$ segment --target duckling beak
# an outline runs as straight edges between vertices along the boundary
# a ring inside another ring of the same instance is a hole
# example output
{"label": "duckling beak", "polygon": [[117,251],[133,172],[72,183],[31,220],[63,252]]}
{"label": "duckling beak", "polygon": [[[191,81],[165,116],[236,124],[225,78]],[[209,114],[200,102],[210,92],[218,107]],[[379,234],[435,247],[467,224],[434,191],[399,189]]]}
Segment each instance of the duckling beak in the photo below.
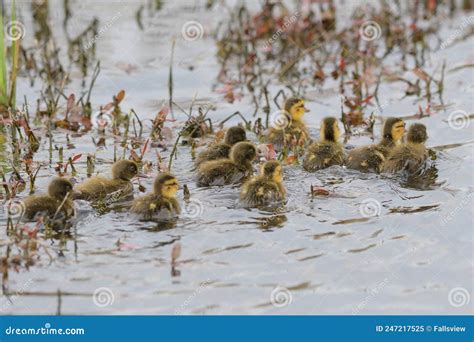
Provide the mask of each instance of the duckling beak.
{"label": "duckling beak", "polygon": [[309,109],[305,107],[304,108],[305,113],[306,112],[310,112],[310,109]]}

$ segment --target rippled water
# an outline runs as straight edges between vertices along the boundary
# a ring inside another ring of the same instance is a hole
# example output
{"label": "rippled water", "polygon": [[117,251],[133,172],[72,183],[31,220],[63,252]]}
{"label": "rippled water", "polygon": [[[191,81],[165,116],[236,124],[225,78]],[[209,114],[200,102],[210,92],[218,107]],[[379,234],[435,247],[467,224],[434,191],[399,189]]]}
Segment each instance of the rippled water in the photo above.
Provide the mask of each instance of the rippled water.
{"label": "rippled water", "polygon": [[[44,241],[52,252],[52,261],[42,252],[40,262],[26,271],[10,272],[10,291],[23,293],[11,305],[2,297],[2,311],[8,314],[56,314],[58,305],[57,290],[61,291],[61,314],[68,314],[386,314],[472,314],[472,303],[458,307],[449,304],[449,292],[462,287],[472,294],[473,282],[473,175],[473,125],[470,121],[461,129],[452,129],[446,120],[453,110],[473,111],[473,68],[450,72],[456,66],[474,62],[473,37],[463,41],[433,55],[428,69],[433,70],[445,57],[448,62],[444,99],[449,108],[421,120],[428,127],[428,145],[437,151],[438,183],[428,189],[407,188],[401,179],[360,173],[337,166],[311,175],[298,166],[284,167],[284,178],[289,197],[288,205],[276,213],[241,208],[238,203],[239,186],[196,188],[191,171],[193,165],[189,146],[180,146],[173,170],[182,184],[187,184],[192,194],[187,217],[181,217],[174,226],[139,222],[124,210],[111,211],[97,218],[86,203],[78,203],[80,210],[74,238],[68,241],[65,251],[60,252],[58,241]],[[122,107],[135,109],[142,117],[151,119],[166,99],[169,55],[172,37],[176,37],[175,98],[184,105],[197,93],[199,99],[212,101],[218,108],[209,115],[217,121],[238,110],[246,114],[254,111],[247,98],[228,105],[213,91],[217,74],[214,42],[208,35],[199,41],[187,42],[181,38],[181,25],[188,20],[200,20],[208,34],[226,14],[222,9],[209,13],[188,3],[165,4],[164,12],[145,18],[146,32],[138,30],[134,17],[137,6],[134,2],[90,2],[74,3],[73,28],[79,32],[94,13],[104,23],[116,14],[120,17],[97,42],[98,56],[104,66],[93,92],[93,103],[107,103],[118,90],[125,89],[127,94]],[[385,103],[382,116],[409,116],[417,112],[418,104],[411,98],[403,98],[403,83],[390,83],[381,85],[381,103]],[[107,173],[113,157],[113,136],[106,137],[106,148],[95,148],[89,135],[71,137],[72,145],[64,155],[96,153],[98,164],[95,171]],[[319,121],[325,115],[339,115],[339,96],[309,96],[307,120],[313,137],[317,137]],[[46,165],[38,175],[37,189],[44,190],[55,170]],[[30,88],[23,79],[19,86],[18,97],[38,98],[38,88]],[[172,246],[178,241],[183,249],[177,266],[173,271],[170,263]],[[104,294],[107,306],[94,305],[92,294],[99,288],[108,288]],[[48,163],[48,140],[43,140],[35,160]],[[291,303],[283,307],[271,305],[272,294],[291,297]],[[347,148],[371,142],[369,137],[351,137]],[[310,196],[311,185],[329,190],[329,196]],[[446,38],[459,25],[455,21],[446,23],[441,35]],[[53,21],[61,22],[61,1],[54,1]],[[66,132],[55,132],[54,144],[66,144]],[[78,162],[79,180],[86,177],[85,157]],[[19,8],[28,27],[29,7],[25,5]],[[122,70],[125,63],[137,66],[129,75]],[[374,205],[378,215],[365,218],[364,210],[372,211]],[[142,182],[149,191],[153,182],[151,178]],[[155,153],[152,149],[145,158],[155,161]],[[69,90],[79,92],[79,84],[73,83]],[[177,120],[185,119],[177,110]],[[374,127],[378,137],[379,123]],[[161,154],[168,156],[170,149]]]}

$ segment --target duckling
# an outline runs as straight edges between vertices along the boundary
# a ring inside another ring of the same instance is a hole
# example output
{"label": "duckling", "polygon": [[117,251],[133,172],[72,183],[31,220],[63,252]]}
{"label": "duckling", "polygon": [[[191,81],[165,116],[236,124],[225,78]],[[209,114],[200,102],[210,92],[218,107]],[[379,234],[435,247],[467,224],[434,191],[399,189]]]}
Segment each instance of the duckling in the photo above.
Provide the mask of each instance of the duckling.
{"label": "duckling", "polygon": [[241,188],[240,198],[242,202],[251,207],[263,206],[282,201],[285,199],[286,192],[283,185],[282,172],[282,165],[277,161],[267,161],[261,166],[260,175],[257,176],[244,183]]}
{"label": "duckling", "polygon": [[303,163],[303,167],[306,171],[313,172],[334,165],[342,165],[344,161],[344,155],[342,146],[338,141],[340,135],[340,131],[337,118],[331,117],[327,117],[322,120],[320,131],[321,140],[310,145],[309,147]]}
{"label": "duckling", "polygon": [[198,167],[198,171],[197,182],[198,186],[206,186],[230,184],[238,183],[244,180],[248,177],[252,175],[253,171],[252,166],[252,162],[256,157],[256,149],[254,145],[248,142],[239,142],[232,147],[230,154],[230,158],[204,162]]}
{"label": "duckling", "polygon": [[350,151],[346,162],[347,168],[355,169],[364,172],[374,172],[379,173],[384,162],[389,153],[401,140],[405,132],[405,122],[400,118],[387,118],[383,128],[383,139],[377,144],[356,148]]}
{"label": "duckling", "polygon": [[246,135],[245,129],[239,126],[233,126],[228,129],[225,136],[224,143],[213,144],[204,151],[199,154],[196,161],[196,166],[198,166],[203,162],[212,160],[216,160],[225,158],[229,158],[229,154],[232,146],[239,142],[247,140]]}
{"label": "duckling", "polygon": [[[44,214],[51,218],[63,218],[67,219],[73,217],[75,214],[74,204],[72,199],[73,185],[69,180],[62,178],[54,178],[49,184],[47,194],[43,195],[32,195],[24,199],[24,218],[28,220],[32,220],[39,214]],[[58,208],[60,209],[57,215]]]}
{"label": "duckling", "polygon": [[156,218],[163,219],[168,219],[179,215],[181,211],[180,206],[176,198],[176,194],[178,190],[178,181],[174,176],[168,173],[161,173],[155,179],[153,187],[153,192],[135,199],[132,203],[131,212],[139,215],[146,219]]}
{"label": "duckling", "polygon": [[106,198],[106,196],[114,192],[120,191],[120,196],[126,198],[133,194],[133,188],[131,180],[138,175],[138,167],[135,162],[128,160],[119,160],[112,165],[112,180],[101,176],[95,176],[88,179],[82,183],[76,186],[76,191],[79,193],[73,198],[78,199],[82,199],[92,201],[102,200]]}
{"label": "duckling", "polygon": [[268,141],[278,147],[284,146],[287,143],[294,137],[299,140],[307,141],[309,138],[309,131],[305,124],[302,120],[304,113],[310,111],[305,106],[304,99],[293,97],[285,101],[284,109],[286,118],[278,118],[288,123],[287,125],[283,125],[280,127],[271,127],[268,132]]}
{"label": "duckling", "polygon": [[410,125],[407,136],[407,142],[393,148],[383,164],[382,171],[388,173],[395,173],[401,171],[406,171],[411,174],[415,173],[420,170],[429,155],[427,148],[425,147],[425,143],[428,138],[425,125],[418,123]]}

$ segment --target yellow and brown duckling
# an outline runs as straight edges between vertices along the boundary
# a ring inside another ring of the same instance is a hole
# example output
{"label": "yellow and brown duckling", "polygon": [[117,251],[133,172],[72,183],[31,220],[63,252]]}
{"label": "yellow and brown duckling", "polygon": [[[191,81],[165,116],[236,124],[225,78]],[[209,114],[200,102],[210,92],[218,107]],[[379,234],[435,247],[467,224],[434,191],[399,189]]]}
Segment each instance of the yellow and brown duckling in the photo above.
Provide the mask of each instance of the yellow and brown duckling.
{"label": "yellow and brown duckling", "polygon": [[206,161],[216,160],[225,158],[229,158],[229,156],[232,146],[239,142],[247,140],[246,135],[245,129],[239,126],[233,126],[228,129],[226,133],[225,138],[223,143],[217,143],[210,146],[205,150],[199,154],[196,160],[196,166],[198,166],[202,163]]}
{"label": "yellow and brown duckling", "polygon": [[303,166],[306,171],[313,172],[335,165],[342,165],[344,162],[344,154],[342,145],[338,141],[340,135],[340,131],[337,118],[332,117],[327,117],[322,120],[320,131],[320,141],[313,143],[308,147],[308,151],[304,159]]}
{"label": "yellow and brown duckling", "polygon": [[271,128],[269,128],[267,139],[271,143],[278,147],[284,146],[291,142],[294,138],[298,141],[309,141],[309,131],[303,120],[304,113],[310,111],[305,106],[304,99],[293,97],[285,100],[284,112],[276,118]]}
{"label": "yellow and brown duckling", "polygon": [[401,140],[405,132],[405,122],[400,118],[387,118],[383,127],[383,136],[381,141],[377,144],[356,148],[350,151],[346,162],[347,168],[354,169],[364,172],[374,172],[379,173],[386,158],[390,152]]}
{"label": "yellow and brown duckling", "polygon": [[232,147],[230,154],[230,158],[204,162],[198,167],[197,184],[201,186],[224,185],[238,183],[243,181],[253,174],[252,163],[256,157],[257,152],[255,146],[248,142],[239,142]]}
{"label": "yellow and brown duckling", "polygon": [[177,179],[172,175],[168,173],[161,173],[155,179],[153,187],[153,192],[135,199],[132,203],[131,212],[139,215],[146,219],[169,219],[178,216],[181,210],[178,202],[176,198],[176,194],[179,186]]}
{"label": "yellow and brown duckling", "polygon": [[47,194],[41,195],[32,195],[24,199],[24,218],[28,220],[34,219],[38,215],[44,215],[51,219],[67,219],[72,218],[75,214],[74,204],[72,199],[73,185],[69,180],[62,178],[54,178],[49,184]]}
{"label": "yellow and brown duckling", "polygon": [[242,185],[240,196],[241,201],[246,205],[250,207],[266,206],[278,202],[284,201],[286,193],[283,183],[282,172],[282,165],[277,161],[267,161],[261,166],[260,175],[254,177]]}
{"label": "yellow and brown duckling", "polygon": [[122,160],[115,162],[112,166],[112,177],[111,179],[101,176],[93,176],[82,183],[76,186],[77,194],[73,197],[76,199],[81,199],[93,201],[105,199],[108,195],[114,193],[118,194],[119,199],[125,199],[133,195],[133,186],[131,180],[139,175],[138,165],[134,162],[129,160]]}
{"label": "yellow and brown duckling", "polygon": [[418,123],[410,125],[407,136],[407,142],[393,148],[383,164],[382,172],[390,173],[394,173],[402,171],[406,171],[412,174],[420,170],[425,162],[429,155],[427,148],[425,147],[425,143],[428,137],[425,125]]}

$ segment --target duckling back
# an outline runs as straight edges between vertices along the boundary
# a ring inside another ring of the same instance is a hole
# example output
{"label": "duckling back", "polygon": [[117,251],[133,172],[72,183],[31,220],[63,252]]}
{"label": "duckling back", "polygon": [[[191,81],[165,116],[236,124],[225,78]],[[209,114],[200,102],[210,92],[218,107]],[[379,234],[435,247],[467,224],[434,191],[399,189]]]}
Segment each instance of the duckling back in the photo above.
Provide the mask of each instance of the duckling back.
{"label": "duckling back", "polygon": [[380,145],[370,145],[356,148],[350,151],[347,158],[346,162],[346,166],[351,169],[354,169],[363,172],[372,172],[379,173],[386,158],[390,151],[387,147]]}
{"label": "duckling back", "polygon": [[152,193],[136,198],[133,202],[130,210],[131,212],[140,216],[146,220],[150,220],[154,219],[159,220],[168,220],[178,216],[181,211],[180,206],[176,198],[166,198]]}
{"label": "duckling back", "polygon": [[196,166],[198,166],[204,162],[207,161],[217,160],[222,159],[229,158],[229,154],[231,150],[231,146],[227,144],[223,143],[218,143],[220,144],[214,144],[210,146],[199,154],[196,160]]}
{"label": "duckling back", "polygon": [[329,167],[335,165],[343,165],[344,161],[344,153],[342,147],[339,143],[335,142],[325,141],[320,142],[316,142],[309,146],[308,151],[304,159],[303,164],[303,168],[307,171],[312,172]]}
{"label": "duckling back", "polygon": [[92,201],[105,199],[110,193],[121,192],[119,197],[125,199],[129,197],[133,194],[133,187],[131,182],[126,180],[120,179],[110,179],[100,176],[95,176],[88,179],[82,183],[76,186],[77,195],[75,195],[75,199],[82,199]]}
{"label": "duckling back", "polygon": [[248,181],[242,185],[240,196],[240,200],[246,205],[250,207],[254,207],[270,205],[279,202],[284,201],[286,192],[282,184],[277,183],[273,181],[264,179],[261,175]]}
{"label": "duckling back", "polygon": [[44,216],[52,219],[60,207],[59,213],[56,215],[56,219],[67,219],[71,218],[75,215],[75,211],[73,202],[71,199],[67,199],[63,202],[51,197],[47,195],[32,195],[24,199],[23,202],[25,206],[24,219],[28,220],[32,220],[40,216]]}
{"label": "duckling back", "polygon": [[396,147],[391,151],[391,152],[384,163],[382,168],[382,172],[389,173],[396,173],[401,171],[405,171],[411,174],[413,174],[420,170],[423,166],[428,157],[428,151],[424,145],[420,144],[412,143],[409,142]]}
{"label": "duckling back", "polygon": [[285,128],[269,128],[267,138],[268,141],[278,147],[281,147],[285,145],[290,143],[292,139],[307,141],[309,140],[309,131],[304,123],[300,121],[293,121]]}
{"label": "duckling back", "polygon": [[24,216],[25,219],[30,220],[38,216],[44,216],[50,219],[54,218],[56,220],[67,220],[73,217],[75,214],[74,204],[72,200],[73,184],[67,179],[57,177],[51,180],[48,186],[48,193],[44,195],[33,195],[26,198],[23,202],[25,207]]}
{"label": "duckling back", "polygon": [[242,164],[238,165],[229,159],[220,159],[222,160],[208,161],[203,163],[199,166],[197,176],[197,186],[204,186],[225,185],[239,183],[252,174],[252,170],[251,165]]}

